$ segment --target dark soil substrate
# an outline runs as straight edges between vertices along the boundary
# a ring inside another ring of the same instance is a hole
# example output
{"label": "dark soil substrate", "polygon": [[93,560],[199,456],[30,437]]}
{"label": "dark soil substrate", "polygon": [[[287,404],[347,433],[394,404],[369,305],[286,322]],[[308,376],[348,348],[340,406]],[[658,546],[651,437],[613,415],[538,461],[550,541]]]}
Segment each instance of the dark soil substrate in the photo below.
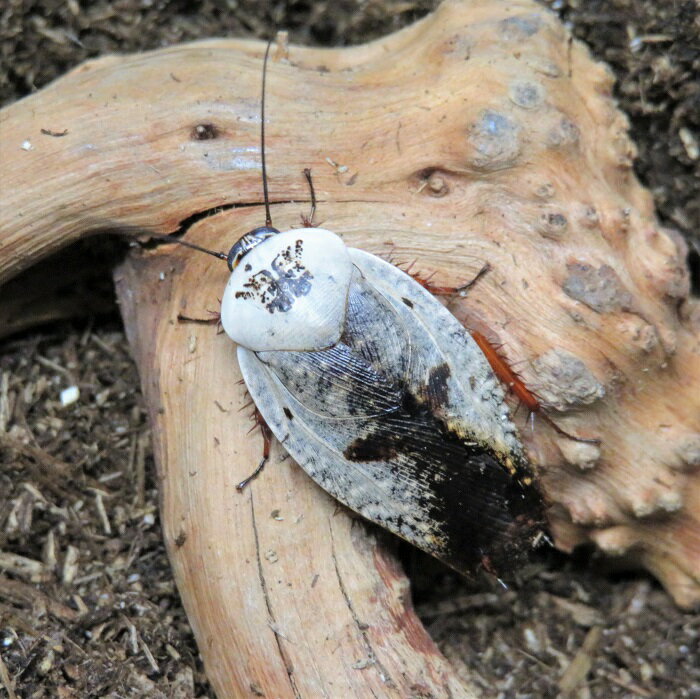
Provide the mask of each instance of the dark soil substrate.
{"label": "dark soil substrate", "polygon": [[[111,311],[92,320],[51,326],[4,341],[0,347],[0,630],[0,688],[11,678],[20,697],[212,697],[171,575],[160,532],[149,432],[140,398],[137,376],[109,293],[103,298]],[[591,668],[575,697],[700,697],[700,616],[679,611],[654,581],[644,576],[611,576],[582,554],[574,560],[551,553],[524,572],[518,590],[475,590],[436,566],[412,565],[415,603],[429,630],[454,665],[477,677],[489,695],[556,697],[562,676],[580,663]],[[330,45],[356,43],[391,32],[428,12],[436,3],[427,0],[261,3],[253,0],[183,3],[167,0],[102,2],[6,0],[0,9],[0,102],[6,104],[40,87],[87,58],[111,52],[131,52],[209,36],[268,36],[272,26],[289,28],[292,42]],[[631,117],[633,137],[640,148],[636,171],[654,194],[661,219],[697,243],[700,226],[700,12],[694,0],[662,2],[655,0],[555,0],[549,4],[598,57],[608,61],[618,76],[617,93],[621,106]],[[80,400],[62,409],[59,392],[70,384],[80,387]],[[698,280],[698,253],[691,252],[690,261]]]}

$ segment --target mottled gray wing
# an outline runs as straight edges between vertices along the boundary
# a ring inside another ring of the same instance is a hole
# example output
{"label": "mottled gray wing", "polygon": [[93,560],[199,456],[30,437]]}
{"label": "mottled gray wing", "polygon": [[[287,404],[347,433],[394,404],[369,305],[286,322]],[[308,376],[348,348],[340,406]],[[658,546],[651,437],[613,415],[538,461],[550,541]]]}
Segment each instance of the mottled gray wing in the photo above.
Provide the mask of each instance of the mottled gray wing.
{"label": "mottled gray wing", "polygon": [[244,378],[255,403],[280,442],[316,482],[345,505],[464,572],[485,561],[498,568],[504,566],[539,526],[541,513],[539,495],[529,484],[529,475],[495,378],[478,348],[475,360],[470,336],[442,305],[406,275],[371,255],[351,250],[356,269],[350,286],[344,334],[336,347],[318,352],[251,352],[240,347],[238,351]]}
{"label": "mottled gray wing", "polygon": [[343,336],[335,346],[321,351],[299,352],[258,352],[256,357],[271,370],[290,395],[306,408],[320,417],[340,419],[370,417],[397,410],[401,404],[402,386],[405,382],[411,362],[411,345],[408,333],[402,323],[397,323],[392,306],[366,283],[359,272],[355,270],[350,284]]}

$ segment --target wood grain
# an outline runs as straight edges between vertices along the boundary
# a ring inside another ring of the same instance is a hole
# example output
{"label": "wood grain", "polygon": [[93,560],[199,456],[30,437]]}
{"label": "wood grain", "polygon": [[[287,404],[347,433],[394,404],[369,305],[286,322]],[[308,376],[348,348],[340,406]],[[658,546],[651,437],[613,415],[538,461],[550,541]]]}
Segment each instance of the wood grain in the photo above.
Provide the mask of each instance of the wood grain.
{"label": "wood grain", "polygon": [[[561,438],[541,422],[522,434],[553,504],[551,522],[561,548],[587,541],[655,572],[680,603],[688,606],[700,600],[700,528],[698,524],[700,429],[700,311],[689,293],[682,240],[657,224],[650,199],[631,171],[634,148],[626,135],[626,119],[614,108],[610,75],[540,6],[525,0],[510,2],[446,2],[431,17],[378,42],[339,51],[275,46],[268,79],[268,159],[274,224],[282,230],[299,224],[309,204],[302,168],[311,166],[319,198],[318,223],[341,234],[349,244],[436,272],[442,285],[464,283],[488,261],[493,271],[453,308],[462,321],[498,342],[562,428],[602,438],[600,449]],[[331,502],[277,447],[263,475],[242,495],[233,486],[257,464],[261,445],[244,412],[234,347],[211,326],[178,322],[178,314],[202,318],[217,307],[227,268],[205,256],[161,245],[156,250],[134,253],[115,273],[120,301],[152,419],[162,498],[162,518],[175,576],[212,682],[222,696],[471,696],[475,690],[440,655],[411,610],[406,580],[391,555],[370,530]],[[7,280],[74,240],[105,232],[134,236],[177,232],[192,241],[226,251],[241,234],[262,223],[258,134],[262,43],[213,39],[135,56],[109,57],[85,64],[49,87],[0,112],[0,156],[5,170],[0,198],[0,280]]]}

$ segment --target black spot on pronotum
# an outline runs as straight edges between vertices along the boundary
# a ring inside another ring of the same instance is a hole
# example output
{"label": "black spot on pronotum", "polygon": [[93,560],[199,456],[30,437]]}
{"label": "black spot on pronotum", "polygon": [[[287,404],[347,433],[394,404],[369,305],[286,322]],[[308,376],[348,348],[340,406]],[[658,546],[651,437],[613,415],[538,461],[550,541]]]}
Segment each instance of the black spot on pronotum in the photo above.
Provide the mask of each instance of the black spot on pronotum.
{"label": "black spot on pronotum", "polygon": [[247,299],[256,298],[271,314],[278,312],[284,313],[290,311],[297,298],[307,295],[311,290],[311,281],[314,277],[301,262],[303,251],[303,240],[297,240],[294,246],[288,246],[278,254],[271,262],[272,271],[263,269],[252,275],[244,285],[247,291],[236,291],[235,298]]}
{"label": "black spot on pronotum", "polygon": [[291,420],[294,418],[293,414],[290,409],[285,406],[284,408],[283,406],[283,411],[287,419]]}
{"label": "black spot on pronotum", "polygon": [[201,123],[194,126],[191,132],[191,136],[192,140],[209,140],[217,138],[220,134],[219,129],[212,123]]}
{"label": "black spot on pronotum", "polygon": [[542,20],[538,14],[532,13],[518,15],[501,20],[498,24],[504,39],[507,41],[521,41],[537,33],[542,24]]}
{"label": "black spot on pronotum", "polygon": [[402,301],[407,307],[412,308],[415,306],[411,300],[404,297],[401,298]]}

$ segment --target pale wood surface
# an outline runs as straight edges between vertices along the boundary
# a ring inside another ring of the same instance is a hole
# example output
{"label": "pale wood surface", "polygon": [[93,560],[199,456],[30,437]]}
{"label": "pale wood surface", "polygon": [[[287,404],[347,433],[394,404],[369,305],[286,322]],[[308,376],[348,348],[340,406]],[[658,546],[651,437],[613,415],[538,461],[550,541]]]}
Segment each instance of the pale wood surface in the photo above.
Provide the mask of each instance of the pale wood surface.
{"label": "pale wood surface", "polygon": [[[699,600],[700,396],[699,311],[688,295],[682,242],[655,222],[650,198],[633,177],[626,121],[611,101],[611,78],[539,5],[521,2],[447,2],[433,16],[402,32],[367,46],[332,51],[279,46],[273,53],[268,84],[268,157],[274,224],[281,229],[299,224],[308,196],[301,169],[312,167],[319,196],[318,222],[342,234],[349,244],[411,262],[446,284],[468,281],[486,260],[494,269],[454,311],[464,322],[503,343],[503,352],[549,403],[567,409],[549,414],[569,431],[602,437],[601,451],[557,437],[542,423],[523,435],[553,502],[552,523],[562,548],[587,540],[651,568],[683,605]],[[259,459],[260,437],[248,433],[233,346],[209,326],[178,323],[177,313],[200,317],[215,309],[228,272],[222,262],[170,247],[135,255],[116,272],[118,291],[152,417],[162,490],[164,527],[177,581],[212,682],[221,696],[243,696],[261,689],[268,696],[356,696],[468,695],[411,612],[404,579],[388,553],[311,483],[279,449],[262,477],[240,496],[233,487]],[[0,198],[0,279],[7,279],[72,240],[99,232],[175,232],[187,221],[187,239],[226,250],[245,231],[262,223],[258,126],[262,45],[256,42],[212,40],[141,55],[95,60],[0,114],[0,156],[6,168]],[[197,140],[197,124],[214,124],[217,138]],[[44,136],[40,129],[69,132],[63,137]],[[574,280],[577,298],[563,291]],[[215,214],[219,205],[240,207]],[[561,361],[560,352],[582,364]]]}
{"label": "pale wood surface", "polygon": [[[391,554],[377,544],[362,522],[354,520],[309,480],[277,444],[267,469],[241,495],[234,486],[251,472],[261,455],[262,443],[259,434],[248,434],[252,424],[239,410],[246,401],[231,341],[213,327],[174,321],[179,312],[205,318],[227,276],[226,265],[212,265],[207,258],[181,254],[152,256],[127,264],[117,277],[125,318],[137,319],[127,324],[139,365],[149,369],[145,392],[157,426],[154,436],[157,461],[168,468],[162,475],[162,521],[180,590],[213,683],[220,696],[238,696],[256,686],[268,696],[408,696],[424,691],[439,696],[468,696],[472,693],[459,683],[413,613],[406,579]],[[229,230],[256,226],[261,212],[257,208],[234,211],[207,221],[207,239],[222,239]],[[295,220],[299,208],[288,205],[278,218]]]}

